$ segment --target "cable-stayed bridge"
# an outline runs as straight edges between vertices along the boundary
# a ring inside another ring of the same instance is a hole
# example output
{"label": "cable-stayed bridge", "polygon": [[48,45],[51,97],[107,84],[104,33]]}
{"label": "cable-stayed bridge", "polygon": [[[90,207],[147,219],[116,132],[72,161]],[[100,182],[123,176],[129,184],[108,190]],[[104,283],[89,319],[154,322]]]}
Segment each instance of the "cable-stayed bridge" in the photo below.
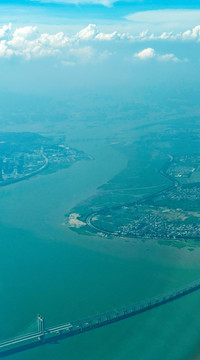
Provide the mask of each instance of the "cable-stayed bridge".
{"label": "cable-stayed bridge", "polygon": [[180,298],[200,289],[200,280],[159,297],[155,297],[141,302],[130,305],[106,312],[80,320],[69,322],[53,327],[45,328],[44,318],[38,315],[38,331],[30,333],[0,342],[0,357],[5,357],[20,352],[50,343],[56,342],[62,339],[77,335],[89,331],[120,321],[155,308]]}

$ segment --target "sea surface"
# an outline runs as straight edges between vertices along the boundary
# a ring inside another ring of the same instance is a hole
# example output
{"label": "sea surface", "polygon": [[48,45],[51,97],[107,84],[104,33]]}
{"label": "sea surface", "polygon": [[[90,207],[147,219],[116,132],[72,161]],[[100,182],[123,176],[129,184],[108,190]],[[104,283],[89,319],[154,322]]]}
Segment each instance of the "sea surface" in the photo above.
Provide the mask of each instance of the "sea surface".
{"label": "sea surface", "polygon": [[[38,312],[45,317],[46,325],[54,325],[85,317],[122,306],[173,290],[192,281],[200,279],[200,248],[195,248],[193,252],[189,247],[180,248],[158,244],[154,241],[125,241],[121,239],[107,239],[92,235],[84,236],[71,231],[65,224],[64,214],[81,201],[96,192],[98,187],[106,182],[127,166],[127,159],[100,138],[89,142],[74,141],[73,145],[93,156],[95,160],[78,162],[69,168],[49,175],[38,175],[33,178],[0,189],[0,339],[4,339],[33,330],[36,324],[36,319]],[[66,359],[81,360],[188,360],[200,358],[200,290],[181,299],[130,319],[65,340],[59,343],[45,346],[12,356],[12,360],[62,360]]]}

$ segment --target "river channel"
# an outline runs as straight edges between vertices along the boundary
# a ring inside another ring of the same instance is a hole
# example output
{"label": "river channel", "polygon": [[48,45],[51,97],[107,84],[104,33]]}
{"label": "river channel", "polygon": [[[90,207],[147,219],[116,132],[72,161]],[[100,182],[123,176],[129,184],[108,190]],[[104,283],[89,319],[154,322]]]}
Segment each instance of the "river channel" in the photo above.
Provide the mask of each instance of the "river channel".
{"label": "river channel", "polygon": [[[41,312],[49,326],[85,317],[122,306],[170,291],[196,280],[200,279],[200,251],[197,247],[193,252],[187,247],[180,248],[158,244],[154,241],[125,241],[121,239],[108,239],[92,235],[86,236],[77,234],[64,225],[64,214],[82,200],[95,193],[98,187],[126,167],[127,159],[101,139],[83,143],[72,143],[93,156],[95,160],[78,162],[68,169],[47,175],[38,175],[29,179],[0,189],[0,312],[0,340],[33,330],[37,314]],[[59,360],[69,359],[78,360],[185,360],[197,359],[200,352],[200,290],[181,299],[130,319],[65,340],[58,344],[49,345],[10,357],[16,360]]]}

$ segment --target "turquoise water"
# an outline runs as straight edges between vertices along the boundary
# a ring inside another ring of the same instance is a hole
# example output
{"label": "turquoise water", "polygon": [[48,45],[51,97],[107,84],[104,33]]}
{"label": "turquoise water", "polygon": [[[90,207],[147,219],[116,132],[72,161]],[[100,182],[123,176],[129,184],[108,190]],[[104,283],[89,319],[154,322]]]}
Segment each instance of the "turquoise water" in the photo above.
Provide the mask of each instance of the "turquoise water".
{"label": "turquoise water", "polygon": [[[99,140],[77,145],[95,157],[95,161],[83,161],[66,170],[60,171],[54,174],[37,176],[29,180],[0,189],[0,242],[1,246],[0,259],[0,305],[1,311],[0,338],[8,338],[30,330],[34,328],[34,320],[39,312],[45,316],[47,324],[52,325],[94,314],[124,305],[172,290],[179,286],[200,278],[200,252],[198,248],[191,252],[188,248],[178,249],[157,244],[153,242],[128,242],[118,239],[109,240],[91,236],[84,236],[76,234],[63,225],[65,213],[83,199],[95,193],[98,186],[106,182],[126,166],[127,160],[119,153]],[[70,358],[76,360],[124,360],[160,360],[198,359],[200,352],[200,291],[152,311],[110,326],[63,341],[59,344],[50,345],[13,356],[12,359],[53,360]]]}

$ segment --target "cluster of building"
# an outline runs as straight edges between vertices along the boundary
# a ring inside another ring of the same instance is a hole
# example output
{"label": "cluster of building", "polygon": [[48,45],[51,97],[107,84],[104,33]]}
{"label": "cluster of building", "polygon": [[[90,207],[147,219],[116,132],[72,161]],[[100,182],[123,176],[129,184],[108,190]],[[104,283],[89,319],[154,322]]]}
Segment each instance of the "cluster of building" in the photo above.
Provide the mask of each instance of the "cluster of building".
{"label": "cluster of building", "polygon": [[185,186],[178,186],[164,193],[163,192],[162,199],[171,199],[179,201],[183,200],[194,201],[200,200],[200,185],[196,184],[192,186],[191,185]]}
{"label": "cluster of building", "polygon": [[[153,201],[152,210],[150,207],[148,212],[135,209],[135,214],[133,213],[133,220],[126,225],[120,227],[115,231],[115,235],[127,237],[161,238],[180,239],[200,239],[200,214],[195,213],[195,219],[191,213],[188,213],[178,209],[180,205],[177,203],[177,209],[170,209],[163,211],[164,208],[160,208],[156,205],[157,199],[161,207],[162,203],[162,200],[189,201],[200,201],[200,184],[196,183],[192,183],[192,179],[191,176],[195,171],[199,171],[200,167],[200,155],[191,155],[189,156],[185,155],[180,157],[174,158],[169,167],[165,170],[166,174],[172,178],[188,178],[187,182],[191,182],[187,184],[176,183],[175,186],[152,199]],[[179,217],[179,212],[183,215]]]}
{"label": "cluster of building", "polygon": [[44,156],[42,151],[40,150],[36,151],[36,150],[31,153],[20,153],[22,152],[16,153],[12,153],[7,156],[6,155],[2,156],[0,156],[0,182],[5,181],[11,179],[17,179],[22,177],[32,172],[40,169],[45,163],[45,156]]}
{"label": "cluster of building", "polygon": [[190,223],[190,224],[182,222],[170,222],[165,219],[161,216],[152,214],[148,214],[146,215],[142,215],[139,220],[133,221],[127,225],[120,227],[114,234],[119,236],[126,237],[134,237],[155,238],[184,239],[200,239],[200,224],[196,223]]}
{"label": "cluster of building", "polygon": [[45,147],[44,150],[45,155],[48,159],[49,163],[60,164],[68,164],[83,157],[83,153],[73,149],[68,146],[62,145],[53,145],[51,146]]}
{"label": "cluster of building", "polygon": [[181,178],[188,178],[198,169],[200,162],[200,156],[185,156],[187,155],[177,158],[174,158],[173,161],[170,165],[166,171],[166,174],[170,176],[170,177]]}
{"label": "cluster of building", "polygon": [[25,177],[33,175],[41,171],[49,165],[53,171],[54,167],[56,171],[58,167],[63,167],[68,166],[75,161],[83,159],[86,155],[82,152],[74,149],[72,149],[67,146],[53,143],[54,144],[32,146],[31,145],[22,151],[17,151],[15,146],[15,151],[11,152],[8,146],[9,151],[3,154],[0,154],[0,184],[8,182],[17,181]]}
{"label": "cluster of building", "polygon": [[[200,211],[198,214],[198,206],[195,204],[195,213],[185,211],[181,209],[181,201],[188,201],[198,203],[200,200],[200,183],[192,181],[191,176],[195,170],[196,174],[200,167],[200,156],[196,155],[186,156],[174,158],[167,169],[165,169],[166,174],[173,178],[183,178],[183,179],[175,183],[174,186],[160,193],[151,199],[151,206],[143,200],[143,205],[137,205],[133,208],[128,208],[132,215],[129,213],[128,217],[133,219],[126,225],[118,226],[116,230],[113,234],[117,236],[125,237],[158,238],[181,239],[200,239]],[[169,199],[169,206],[171,204],[170,200],[173,200],[173,208],[169,209],[162,207],[162,202],[163,200],[165,205]],[[183,181],[186,177],[188,181]]]}

